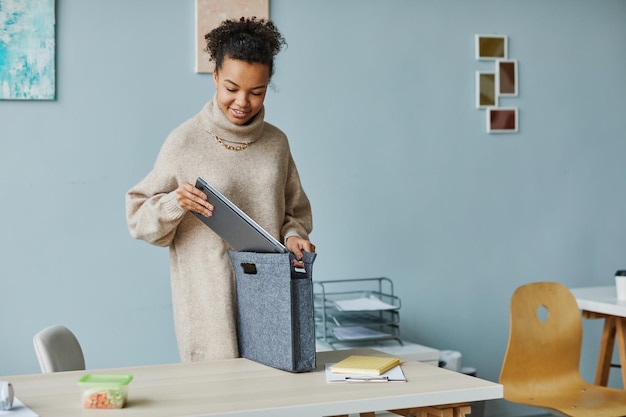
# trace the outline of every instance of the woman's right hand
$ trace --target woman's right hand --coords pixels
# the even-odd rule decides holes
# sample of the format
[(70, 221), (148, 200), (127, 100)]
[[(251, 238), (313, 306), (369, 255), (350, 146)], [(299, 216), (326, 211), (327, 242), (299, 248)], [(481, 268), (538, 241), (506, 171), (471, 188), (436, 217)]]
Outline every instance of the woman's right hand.
[(211, 217), (214, 207), (207, 201), (207, 197), (203, 192), (187, 182), (182, 182), (176, 190), (176, 198), (181, 208), (196, 212), (206, 217)]

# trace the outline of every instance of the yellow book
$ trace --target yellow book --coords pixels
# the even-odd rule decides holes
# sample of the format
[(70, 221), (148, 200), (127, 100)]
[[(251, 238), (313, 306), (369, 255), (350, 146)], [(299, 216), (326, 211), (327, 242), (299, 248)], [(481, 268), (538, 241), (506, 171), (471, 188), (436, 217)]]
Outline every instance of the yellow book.
[(392, 368), (400, 364), (400, 359), (396, 358), (353, 355), (331, 366), (330, 369), (332, 373), (350, 374), (375, 376), (383, 374)]

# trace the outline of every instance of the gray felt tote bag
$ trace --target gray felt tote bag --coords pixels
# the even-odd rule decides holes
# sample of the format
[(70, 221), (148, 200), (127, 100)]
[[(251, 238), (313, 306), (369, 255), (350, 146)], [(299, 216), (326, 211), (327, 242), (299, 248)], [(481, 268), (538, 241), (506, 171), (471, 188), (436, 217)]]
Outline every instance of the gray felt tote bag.
[(235, 272), (238, 309), (238, 339), (240, 355), (245, 358), (276, 368), (292, 372), (303, 372), (314, 370), (316, 366), (315, 326), (313, 297), (312, 266), (317, 254), (304, 252), (304, 269), (297, 269), (290, 263), (294, 256), (290, 253), (281, 254), (228, 251)]

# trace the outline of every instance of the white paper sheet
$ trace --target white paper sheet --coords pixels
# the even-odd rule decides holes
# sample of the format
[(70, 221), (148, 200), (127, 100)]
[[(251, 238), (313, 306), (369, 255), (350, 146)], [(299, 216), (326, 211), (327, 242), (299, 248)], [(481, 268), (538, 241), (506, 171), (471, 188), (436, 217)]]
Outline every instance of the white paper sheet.
[(402, 382), (406, 382), (406, 379), (400, 365), (398, 365), (386, 372), (379, 377), (370, 377), (362, 375), (350, 374), (336, 374), (331, 372), (330, 367), (335, 363), (325, 363), (325, 369), (326, 379), (328, 383), (371, 383)]
[(344, 311), (361, 311), (384, 310), (393, 310), (399, 307), (384, 302), (374, 296), (370, 296), (368, 297), (363, 297), (354, 299), (340, 300), (335, 300), (335, 304), (339, 310)]
[(332, 330), (337, 339), (344, 341), (363, 340), (374, 339), (389, 338), (393, 337), (390, 334), (378, 331), (362, 326), (349, 326), (345, 327), (337, 327)]
[(38, 414), (34, 413), (31, 409), (27, 407), (15, 396), (13, 403), (13, 407), (9, 410), (0, 410), (0, 417), (39, 417)]

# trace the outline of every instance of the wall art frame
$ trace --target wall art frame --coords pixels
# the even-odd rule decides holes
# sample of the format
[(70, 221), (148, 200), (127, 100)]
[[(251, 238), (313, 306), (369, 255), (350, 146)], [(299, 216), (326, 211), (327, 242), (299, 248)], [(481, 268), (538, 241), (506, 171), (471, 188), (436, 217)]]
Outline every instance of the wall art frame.
[(476, 96), (475, 100), (477, 109), (484, 109), (498, 106), (498, 93), (497, 88), (498, 80), (498, 76), (497, 72), (476, 71)]
[(475, 34), (475, 56), (476, 60), (495, 60), (500, 59), (504, 60), (508, 58), (508, 37), (504, 35), (489, 35)]
[(0, 0), (0, 100), (56, 100), (56, 35), (55, 31), (56, 21), (56, 0)]
[(253, 17), (269, 19), (269, 0), (195, 0), (195, 20), (196, 42), (195, 69), (196, 73), (212, 73), (214, 68), (213, 64), (209, 59), (209, 55), (204, 49), (206, 45), (204, 37), (206, 33), (215, 28), (223, 21), (227, 19), (238, 19), (242, 17)]
[(517, 133), (519, 130), (519, 112), (517, 107), (510, 107), (508, 108), (490, 108), (486, 109), (486, 119), (487, 133)]
[(498, 79), (497, 83), (498, 87), (498, 95), (504, 97), (518, 97), (518, 65), (517, 60), (498, 60), (496, 63), (496, 71), (498, 75)]

